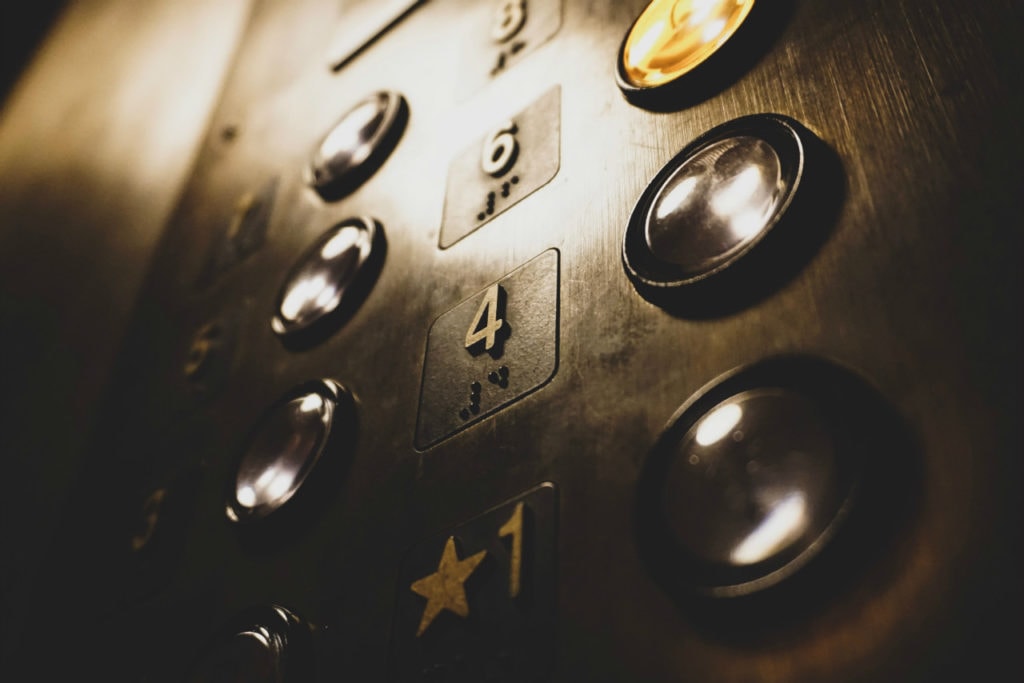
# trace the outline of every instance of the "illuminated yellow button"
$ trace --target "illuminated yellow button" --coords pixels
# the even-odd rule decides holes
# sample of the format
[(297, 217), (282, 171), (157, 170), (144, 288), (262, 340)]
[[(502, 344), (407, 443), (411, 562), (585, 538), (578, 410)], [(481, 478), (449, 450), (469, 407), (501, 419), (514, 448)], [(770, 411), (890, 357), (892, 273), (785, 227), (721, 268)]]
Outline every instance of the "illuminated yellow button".
[(627, 36), (622, 53), (624, 75), (631, 85), (641, 88), (651, 88), (663, 85), (689, 72), (709, 58), (734, 34), (749, 14), (754, 4), (754, 0), (654, 0), (640, 15)]

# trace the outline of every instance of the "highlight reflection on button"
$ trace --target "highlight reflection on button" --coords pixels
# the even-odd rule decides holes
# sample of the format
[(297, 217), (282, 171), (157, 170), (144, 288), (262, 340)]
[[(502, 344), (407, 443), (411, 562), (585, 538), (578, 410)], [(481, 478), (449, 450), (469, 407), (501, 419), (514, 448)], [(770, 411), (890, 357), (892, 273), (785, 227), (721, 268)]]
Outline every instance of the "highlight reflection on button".
[(278, 296), (278, 302), (271, 323), (272, 329), (283, 338), (301, 337), (329, 324), (344, 306), (351, 309), (358, 305), (364, 292), (354, 294), (357, 282), (373, 274), (382, 256), (383, 246), (382, 228), (373, 218), (357, 217), (343, 221), (321, 236), (299, 260), (286, 277)]
[(351, 397), (342, 385), (332, 380), (324, 379), (307, 382), (292, 389), (264, 413), (251, 432), (229, 479), (225, 512), (230, 520), (237, 523), (246, 523), (268, 517), (287, 504), (303, 490), (308, 489), (307, 480), (316, 477), (324, 481), (334, 478), (339, 460), (338, 450), (350, 447), (354, 432), (354, 415)]
[(623, 75), (630, 84), (639, 88), (654, 88), (669, 83), (689, 72), (704, 62), (730, 39), (748, 16), (754, 4), (754, 0), (654, 0), (640, 15), (627, 35), (620, 58)]

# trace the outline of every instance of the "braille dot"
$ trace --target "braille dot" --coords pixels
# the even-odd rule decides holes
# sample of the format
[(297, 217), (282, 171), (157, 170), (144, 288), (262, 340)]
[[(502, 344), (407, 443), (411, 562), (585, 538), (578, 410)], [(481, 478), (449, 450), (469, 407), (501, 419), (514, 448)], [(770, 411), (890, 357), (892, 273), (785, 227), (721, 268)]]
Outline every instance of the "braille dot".
[(460, 417), (464, 420), (467, 420), (469, 417), (469, 412), (466, 408), (462, 408), (459, 413)]
[(519, 177), (517, 176), (513, 176), (510, 180), (511, 183), (513, 184), (517, 184), (519, 181)]
[(474, 404), (470, 406), (470, 410), (473, 414), (477, 414), (480, 412), (480, 408), (479, 404)]
[(496, 197), (496, 193), (492, 191), (488, 193), (488, 199), (489, 203), (494, 201)]
[(486, 215), (491, 215), (494, 213), (494, 209), (493, 206), (489, 206), (486, 212), (488, 214)]
[(487, 214), (483, 212), (482, 212), (477, 215), (477, 219), (478, 221), (482, 221), (486, 218)]
[(488, 375), (488, 381), (495, 384), (499, 381), (499, 377), (497, 373), (495, 372), (490, 372)]
[(498, 369), (498, 373), (504, 378), (507, 378), (509, 374), (509, 370), (506, 366), (502, 366)]
[(478, 382), (474, 381), (471, 385), (471, 391), (476, 394), (479, 394), (482, 388), (482, 385)]

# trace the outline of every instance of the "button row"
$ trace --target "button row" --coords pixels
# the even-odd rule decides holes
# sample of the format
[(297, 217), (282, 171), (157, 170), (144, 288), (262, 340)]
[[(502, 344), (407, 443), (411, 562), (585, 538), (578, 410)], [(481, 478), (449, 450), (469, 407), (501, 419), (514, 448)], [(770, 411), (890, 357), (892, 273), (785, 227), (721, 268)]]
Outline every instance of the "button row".
[[(865, 537), (881, 537), (893, 521), (873, 482), (902, 468), (904, 441), (879, 394), (858, 375), (831, 362), (808, 356), (779, 356), (731, 371), (687, 400), (673, 416), (646, 456), (636, 490), (638, 547), (653, 576), (672, 594), (711, 600), (743, 609), (744, 601), (785, 584), (788, 596), (814, 590), (830, 578), (801, 582), (792, 579), (812, 572), (826, 554), (862, 547)], [(515, 671), (527, 678), (543, 677), (551, 663), (557, 580), (557, 485), (550, 481), (425, 540), (406, 553), (397, 580), (391, 656), (392, 679), (404, 681), (451, 671)], [(272, 492), (281, 461), (289, 473), (304, 468), (313, 442), (329, 440), (320, 394), (294, 392), (280, 404), (285, 416), (271, 437), (254, 439), (239, 471), (231, 504), (237, 506), (244, 486), (259, 488), (250, 499), (271, 502), (297, 493), (297, 478), (288, 473), (279, 491)], [(258, 664), (268, 655), (266, 646), (230, 647)], [(287, 444), (276, 457), (266, 457), (274, 443)]]

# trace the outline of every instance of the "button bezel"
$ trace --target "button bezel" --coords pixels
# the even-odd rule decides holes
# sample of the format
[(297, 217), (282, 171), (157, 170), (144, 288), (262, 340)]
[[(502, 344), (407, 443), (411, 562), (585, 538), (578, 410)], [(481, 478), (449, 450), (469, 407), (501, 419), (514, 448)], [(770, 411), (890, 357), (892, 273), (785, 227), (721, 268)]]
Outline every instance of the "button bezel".
[[(345, 112), (318, 142), (304, 171), (305, 182), (316, 191), (323, 200), (330, 202), (336, 201), (351, 193), (372, 176), (392, 153), (405, 129), (409, 114), (408, 104), (402, 94), (392, 91), (378, 91), (361, 100)], [(345, 169), (331, 168), (332, 162), (337, 155), (336, 151), (325, 149), (328, 141), (337, 129), (343, 125), (347, 118), (360, 108), (376, 99), (383, 118), (373, 133), (354, 150), (351, 161)]]
[(223, 674), (225, 665), (230, 665), (230, 648), (237, 638), (247, 637), (260, 642), (273, 664), (273, 669), (270, 673), (280, 683), (298, 683), (304, 681), (311, 681), (315, 670), (313, 636), (310, 626), (290, 610), (277, 604), (249, 607), (232, 619), (217, 638), (206, 647), (192, 664), (188, 681), (205, 681)]
[[(315, 489), (326, 488), (335, 477), (331, 476), (344, 464), (346, 451), (350, 450), (356, 438), (357, 419), (355, 401), (350, 392), (340, 383), (331, 379), (320, 379), (304, 382), (288, 391), (263, 412), (250, 430), (226, 477), (225, 498), (225, 515), (230, 522), (240, 526), (248, 526), (271, 519), (279, 519), (291, 511), (301, 507), (303, 502), (317, 498), (320, 492)], [(267, 420), (277, 411), (295, 399), (313, 392), (323, 399), (328, 408), (324, 434), (302, 471), (286, 494), (272, 504), (248, 507), (240, 503), (237, 496), (238, 472), (251, 447)]]
[[(688, 144), (667, 163), (662, 168), (648, 184), (632, 210), (623, 240), (622, 261), (627, 274), (643, 296), (656, 299), (665, 295), (712, 279), (744, 259), (763, 242), (785, 219), (803, 183), (810, 132), (794, 120), (778, 114), (757, 114), (732, 120), (707, 131)], [(680, 166), (708, 147), (723, 140), (741, 136), (749, 136), (765, 141), (778, 156), (784, 186), (773, 213), (759, 232), (714, 267), (698, 273), (687, 272), (684, 268), (658, 257), (646, 242), (645, 229), (651, 207), (668, 180), (676, 173)]]
[[(909, 459), (902, 427), (874, 388), (853, 372), (829, 360), (804, 355), (789, 355), (770, 358), (727, 372), (699, 390), (676, 410), (649, 452), (638, 486), (636, 523), (640, 549), (652, 573), (671, 594), (684, 597), (733, 598), (755, 595), (781, 584), (818, 557), (838, 544), (835, 537), (840, 530), (851, 526), (851, 518), (870, 519), (887, 504), (876, 476), (905, 472)], [(782, 553), (752, 565), (736, 567), (709, 563), (686, 551), (673, 536), (662, 502), (678, 442), (712, 409), (739, 393), (772, 388), (801, 395), (820, 409), (823, 422), (834, 436), (837, 473), (842, 499), (828, 524), (798, 552)], [(852, 525), (863, 533), (863, 524)], [(879, 508), (867, 514), (862, 509)], [(871, 495), (862, 495), (867, 488)]]
[[(297, 350), (306, 348), (321, 341), (342, 326), (361, 304), (368, 294), (380, 272), (386, 252), (386, 244), (383, 227), (376, 219), (366, 216), (357, 216), (338, 222), (318, 237), (303, 253), (288, 271), (278, 291), (270, 326), (286, 345)], [(365, 248), (360, 249), (359, 257), (350, 280), (340, 292), (334, 305), (313, 318), (303, 321), (288, 320), (281, 313), (281, 308), (293, 281), (310, 263), (319, 258), (323, 247), (343, 229), (354, 227), (366, 232)]]
[(616, 55), (615, 80), (624, 97), (633, 105), (653, 111), (677, 111), (706, 100), (727, 89), (755, 66), (758, 60), (767, 54), (773, 43), (782, 32), (793, 12), (794, 0), (756, 0), (743, 21), (738, 25), (730, 36), (700, 62), (692, 66), (689, 70), (662, 84), (653, 86), (637, 86), (629, 79), (624, 66), (625, 50), (633, 29), (647, 7), (638, 14), (625, 33)]

